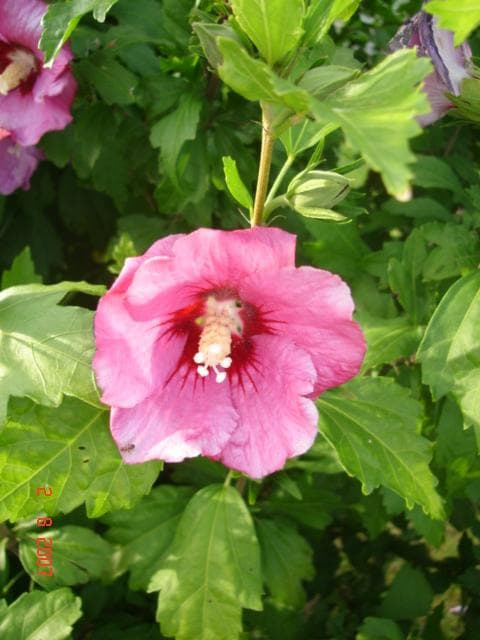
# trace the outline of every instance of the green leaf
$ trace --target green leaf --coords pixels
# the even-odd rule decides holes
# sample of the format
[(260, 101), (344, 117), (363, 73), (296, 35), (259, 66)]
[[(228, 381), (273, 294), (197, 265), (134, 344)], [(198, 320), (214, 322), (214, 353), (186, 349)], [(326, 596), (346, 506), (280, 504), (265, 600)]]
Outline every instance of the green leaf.
[(241, 40), (235, 30), (227, 24), (204, 23), (196, 22), (192, 26), (199, 39), (208, 61), (212, 68), (216, 69), (221, 65), (223, 58), (219, 49), (217, 39), (221, 37), (234, 40), (240, 44)]
[(262, 564), (264, 579), (274, 601), (282, 605), (294, 608), (301, 607), (305, 601), (305, 593), (302, 586), (302, 581), (312, 579), (315, 574), (312, 562), (313, 556), (313, 550), (304, 538), (291, 526), (283, 523), (265, 519), (257, 519), (256, 528), (262, 556)]
[(5, 592), (3, 590), (7, 583), (8, 583), (10, 571), (10, 566), (9, 559), (7, 551), (7, 546), (10, 541), (8, 537), (3, 537), (5, 538), (0, 539), (0, 588), (4, 594)]
[(135, 92), (138, 82), (138, 77), (120, 63), (109, 53), (101, 51), (79, 62), (76, 67), (78, 73), (95, 87), (104, 102), (108, 105), (128, 105), (134, 103), (136, 99)]
[(235, 160), (229, 156), (224, 156), (222, 159), (225, 178), (226, 183), (229, 191), (236, 201), (244, 207), (250, 210), (253, 205), (253, 200), (249, 191), (241, 179)]
[(454, 40), (455, 46), (459, 45), (467, 38), (470, 33), (480, 25), (480, 4), (479, 0), (457, 0), (453, 2), (450, 0), (433, 0), (425, 5), (425, 10), (438, 18), (438, 23), (441, 28), (453, 31), (455, 35)]
[(325, 393), (318, 401), (320, 412), (320, 430), (335, 448), (346, 471), (360, 480), (365, 493), (369, 493), (375, 488), (383, 484), (404, 498), (410, 508), (415, 503), (420, 504), (433, 518), (442, 519), (444, 514), (441, 500), (435, 490), (437, 480), (428, 467), (431, 456), (431, 445), (418, 432), (420, 404), (410, 397), (408, 391), (390, 379), (377, 377), (354, 380), (340, 389)]
[(408, 165), (416, 159), (408, 148), (408, 140), (422, 132), (414, 117), (429, 111), (428, 101), (419, 84), (431, 70), (431, 63), (425, 58), (418, 58), (414, 50), (402, 49), (388, 56), (372, 70), (365, 73), (329, 96), (322, 102), (316, 101), (312, 109), (314, 116), (323, 123), (333, 122), (342, 127), (348, 143), (361, 153), (367, 164), (381, 175), (388, 192), (401, 199), (405, 199), (409, 193), (409, 182), (413, 175)]
[(411, 319), (412, 325), (416, 326), (427, 318), (429, 298), (422, 280), (423, 265), (427, 258), (427, 249), (426, 242), (420, 230), (414, 229), (408, 237), (403, 246), (402, 259), (391, 258), (388, 264), (388, 276), (390, 288), (398, 297), (399, 301)]
[[(85, 502), (88, 517), (96, 517), (110, 510), (132, 507), (139, 498), (149, 491), (161, 468), (161, 463), (151, 462), (140, 465), (128, 465), (123, 462), (109, 432), (107, 412), (73, 399), (65, 399), (60, 408), (54, 409), (39, 406), (27, 400), (11, 400), (9, 406), (9, 416), (4, 430), (0, 435), (0, 520), (15, 520), (44, 512), (51, 516), (61, 512), (66, 513)], [(52, 488), (52, 496), (37, 495), (36, 488), (48, 485)]]
[(259, 100), (283, 105), (297, 112), (308, 111), (310, 100), (308, 93), (275, 74), (263, 61), (252, 58), (243, 47), (233, 40), (219, 37), (218, 44), (224, 61), (218, 70), (223, 81), (241, 95), (249, 100), (255, 101)]
[(458, 223), (441, 224), (431, 223), (421, 226), (422, 235), (429, 245), (429, 250), (423, 266), (423, 277), (425, 281), (435, 281), (458, 277), (476, 269), (480, 261), (480, 247), (477, 234), (473, 231)]
[(396, 575), (390, 588), (381, 604), (378, 612), (380, 616), (397, 620), (409, 619), (410, 620), (426, 615), (430, 609), (434, 594), (432, 588), (421, 571), (413, 568), (409, 565), (405, 564)]
[(13, 287), (0, 292), (0, 423), (3, 419), (9, 395), (27, 396), (39, 403), (56, 407), (61, 403), (63, 395), (74, 396), (92, 404), (100, 405), (91, 367), (91, 358), (93, 353), (92, 312), (83, 308), (58, 305), (69, 292), (81, 292), (93, 295), (101, 295), (105, 287), (83, 283), (64, 283), (48, 286), (37, 284)]
[(130, 574), (129, 587), (134, 590), (140, 589), (146, 590), (151, 578), (161, 566), (163, 554), (170, 544), (174, 536), (179, 520), (191, 494), (191, 490), (185, 487), (161, 486), (153, 489), (150, 494), (142, 498), (132, 509), (117, 511), (102, 516), (102, 521), (110, 527), (105, 536), (108, 541), (122, 546), (120, 564), (123, 570), (128, 570)]
[(417, 358), (422, 364), (422, 381), (429, 385), (436, 400), (450, 391), (458, 400), (467, 423), (480, 426), (480, 345), (478, 337), (478, 329), (480, 325), (480, 273), (478, 271), (458, 281), (448, 290), (433, 314), (417, 354)]
[(150, 135), (150, 141), (153, 147), (157, 148), (161, 147), (161, 157), (165, 165), (166, 172), (175, 184), (177, 180), (177, 160), (183, 145), (187, 141), (195, 138), (200, 117), (202, 102), (197, 95), (187, 93), (182, 95), (179, 105), (174, 111), (160, 120), (152, 127)]
[(413, 183), (424, 188), (436, 188), (449, 190), (458, 197), (460, 201), (465, 199), (464, 190), (460, 181), (451, 167), (443, 160), (437, 157), (417, 154), (416, 159), (416, 163), (414, 166), (414, 174)]
[(24, 593), (7, 608), (0, 610), (0, 637), (4, 640), (63, 640), (71, 637), (72, 626), (81, 616), (81, 599), (77, 597), (67, 588), (62, 588), (49, 593), (37, 590), (28, 593)]
[(393, 621), (389, 619), (383, 618), (367, 617), (359, 630), (359, 632), (356, 636), (356, 640), (405, 640), (405, 637), (397, 624)]
[(304, 13), (304, 0), (231, 0), (233, 11), (241, 27), (253, 42), (270, 67), (283, 58), (294, 49), (303, 34), (302, 24)]
[(95, 19), (100, 22), (104, 22), (107, 12), (118, 0), (62, 0), (50, 5), (42, 20), (43, 30), (39, 45), (45, 56), (45, 66), (51, 67), (60, 50), (76, 28), (81, 17), (87, 13), (92, 12)]
[(364, 332), (368, 347), (366, 356), (362, 366), (363, 372), (383, 364), (390, 363), (400, 358), (406, 358), (414, 355), (422, 337), (422, 327), (415, 326), (404, 316), (393, 318), (383, 318), (371, 316), (365, 313), (360, 313), (358, 319)]
[(442, 544), (445, 534), (445, 523), (438, 520), (433, 520), (427, 516), (419, 506), (415, 506), (413, 510), (407, 512), (407, 516), (417, 532), (424, 537), (428, 544), (437, 548)]
[(315, 122), (305, 119), (303, 122), (295, 124), (288, 128), (280, 137), (280, 139), (285, 148), (287, 155), (295, 156), (316, 144), (330, 133), (332, 129), (328, 126), (322, 126)]
[(336, 19), (348, 20), (355, 11), (360, 3), (360, 0), (319, 0), (315, 2), (311, 2), (304, 21), (305, 36), (303, 42), (304, 45), (312, 45), (324, 37)]
[[(91, 530), (84, 527), (69, 525), (62, 527), (56, 527), (24, 533), (17, 535), (20, 541), (19, 548), (20, 559), (25, 569), (30, 575), (32, 579), (48, 591), (64, 586), (83, 584), (96, 579), (113, 579), (113, 547), (99, 535)], [(51, 540), (53, 576), (42, 576), (38, 574), (37, 558), (37, 539), (43, 536)], [(46, 548), (41, 541), (38, 548)]]
[(210, 485), (197, 493), (189, 503), (181, 519), (171, 546), (165, 556), (162, 568), (154, 575), (149, 588), (150, 592), (160, 590), (157, 614), (164, 635), (175, 636), (176, 640), (237, 640), (241, 629), (241, 607), (261, 610), (261, 577), (259, 548), (251, 517), (240, 495), (235, 489), (221, 485)]
[(316, 98), (323, 99), (336, 90), (343, 86), (348, 82), (359, 75), (358, 69), (353, 69), (336, 65), (323, 65), (309, 70), (303, 75), (298, 85), (307, 91)]
[(2, 289), (18, 285), (42, 282), (41, 276), (37, 275), (35, 271), (35, 266), (31, 256), (30, 246), (26, 246), (15, 258), (9, 270), (5, 270), (2, 275), (1, 284)]
[[(291, 492), (283, 489), (275, 493), (262, 503), (262, 512), (271, 515), (285, 517), (303, 525), (318, 530), (323, 530), (332, 521), (332, 514), (339, 505), (337, 496), (325, 489), (305, 483), (299, 486), (302, 495), (302, 499), (292, 499)], [(318, 470), (323, 464), (316, 458), (311, 465), (311, 469)], [(328, 454), (332, 449), (326, 441), (324, 446), (328, 447)], [(318, 438), (314, 446), (318, 446), (320, 438)], [(335, 468), (334, 472), (338, 472), (340, 469)]]

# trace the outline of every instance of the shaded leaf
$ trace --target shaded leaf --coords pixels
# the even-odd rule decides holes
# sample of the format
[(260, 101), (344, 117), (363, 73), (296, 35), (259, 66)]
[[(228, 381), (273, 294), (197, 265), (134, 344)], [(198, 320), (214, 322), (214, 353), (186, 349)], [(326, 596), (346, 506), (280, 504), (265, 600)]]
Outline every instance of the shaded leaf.
[(313, 550), (304, 538), (291, 526), (283, 523), (265, 519), (258, 519), (255, 524), (261, 549), (264, 580), (274, 600), (280, 604), (291, 607), (301, 607), (305, 600), (305, 593), (302, 586), (302, 581), (312, 579), (315, 574), (312, 562), (313, 556)]
[(122, 546), (120, 563), (123, 569), (130, 572), (129, 586), (132, 590), (141, 589), (146, 590), (151, 578), (161, 566), (163, 554), (172, 541), (180, 518), (191, 494), (191, 490), (185, 487), (161, 486), (155, 488), (131, 509), (118, 511), (104, 515), (101, 520), (110, 527), (105, 536), (107, 540)]
[(413, 568), (409, 565), (405, 564), (396, 575), (387, 593), (378, 610), (379, 615), (386, 618), (391, 618), (395, 620), (412, 619), (426, 615), (429, 611), (433, 599), (434, 593), (430, 585), (421, 571)]
[(183, 94), (178, 107), (172, 112), (160, 120), (152, 127), (150, 135), (150, 141), (153, 147), (161, 149), (161, 157), (165, 165), (166, 172), (175, 183), (177, 179), (176, 166), (178, 157), (183, 146), (186, 141), (194, 139), (199, 121), (202, 104), (201, 100), (192, 93)]

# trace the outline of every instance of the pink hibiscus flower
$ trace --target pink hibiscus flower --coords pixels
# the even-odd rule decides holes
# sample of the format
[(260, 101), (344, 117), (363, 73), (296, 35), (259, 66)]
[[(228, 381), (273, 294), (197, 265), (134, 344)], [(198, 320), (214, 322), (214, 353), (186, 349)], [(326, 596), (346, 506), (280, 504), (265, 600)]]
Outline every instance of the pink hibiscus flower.
[(42, 157), (42, 153), (34, 146), (26, 147), (16, 144), (8, 134), (3, 136), (0, 129), (0, 194), (7, 195), (19, 188), (28, 189), (30, 185), (30, 179), (39, 162)]
[(63, 47), (51, 69), (42, 68), (44, 57), (38, 46), (41, 33), (41, 20), (48, 6), (42, 0), (2, 0), (0, 7), (0, 128), (7, 130), (16, 142), (27, 147), (36, 144), (46, 131), (63, 129), (72, 119), (70, 109), (76, 89), (76, 83), (68, 66), (72, 56), (69, 47)]
[(129, 259), (109, 292), (100, 301), (95, 320), (96, 349), (94, 368), (104, 402), (112, 406), (111, 432), (126, 462), (137, 463), (152, 459), (174, 462), (202, 454), (257, 479), (282, 467), (287, 458), (303, 453), (313, 444), (317, 431), (317, 412), (313, 399), (323, 391), (347, 381), (358, 372), (366, 348), (360, 328), (352, 319), (353, 304), (348, 287), (337, 275), (310, 267), (295, 268), (295, 237), (278, 229), (257, 227), (249, 230), (225, 231), (201, 229), (187, 235), (173, 235), (156, 242), (143, 256)]

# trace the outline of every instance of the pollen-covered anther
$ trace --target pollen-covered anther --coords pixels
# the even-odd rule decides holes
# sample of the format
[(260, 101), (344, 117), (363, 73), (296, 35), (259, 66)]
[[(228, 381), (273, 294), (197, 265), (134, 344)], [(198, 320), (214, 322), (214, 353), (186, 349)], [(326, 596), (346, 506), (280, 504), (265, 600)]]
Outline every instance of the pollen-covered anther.
[(32, 53), (21, 48), (16, 48), (9, 55), (10, 62), (0, 75), (0, 95), (6, 95), (11, 91), (19, 87), (37, 68), (37, 62), (35, 57)]
[(215, 373), (215, 379), (218, 384), (226, 379), (226, 370), (233, 364), (230, 356), (232, 339), (232, 334), (242, 327), (242, 323), (235, 300), (225, 300), (219, 301), (211, 295), (207, 300), (205, 306), (205, 314), (203, 318), (203, 328), (199, 340), (198, 351), (193, 358), (194, 362), (198, 365), (197, 372), (202, 377), (208, 376), (210, 367)]

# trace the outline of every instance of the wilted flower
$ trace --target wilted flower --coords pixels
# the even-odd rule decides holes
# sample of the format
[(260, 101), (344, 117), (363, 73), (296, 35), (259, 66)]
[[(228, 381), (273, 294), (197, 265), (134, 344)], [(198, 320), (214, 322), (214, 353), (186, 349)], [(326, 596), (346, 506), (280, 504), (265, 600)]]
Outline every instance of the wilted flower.
[(187, 235), (173, 235), (156, 242), (142, 257), (129, 258), (114, 285), (100, 301), (95, 320), (96, 353), (93, 366), (106, 403), (112, 406), (111, 431), (125, 460), (134, 464), (155, 458), (173, 462), (201, 454), (223, 462), (227, 466), (259, 478), (282, 467), (288, 457), (299, 455), (311, 446), (317, 431), (317, 412), (313, 399), (325, 390), (345, 382), (358, 372), (366, 346), (359, 326), (352, 320), (353, 304), (347, 285), (335, 274), (309, 267), (295, 268), (295, 237), (276, 228), (256, 228), (250, 230), (224, 231), (201, 229)]
[(4, 195), (8, 195), (20, 187), (24, 189), (28, 189), (30, 185), (30, 178), (35, 170), (42, 155), (40, 151), (34, 146), (26, 147), (16, 144), (8, 134), (2, 138), (0, 129), (0, 193)]
[(423, 126), (427, 126), (440, 118), (450, 109), (455, 106), (447, 94), (460, 96), (462, 81), (470, 75), (471, 50), (467, 42), (458, 47), (454, 47), (454, 37), (452, 32), (438, 27), (436, 23), (436, 18), (424, 11), (420, 11), (404, 24), (389, 44), (392, 51), (405, 47), (417, 47), (418, 55), (430, 58), (434, 66), (434, 72), (425, 78), (424, 89), (427, 94), (431, 107), (431, 112), (418, 118), (419, 123)]
[(69, 47), (63, 47), (50, 70), (43, 68), (44, 54), (37, 48), (41, 33), (41, 20), (48, 7), (42, 0), (2, 0), (0, 7), (0, 128), (8, 131), (16, 143), (26, 146), (35, 145), (46, 131), (63, 129), (71, 120), (70, 109), (76, 89), (76, 83), (68, 66), (72, 56)]

